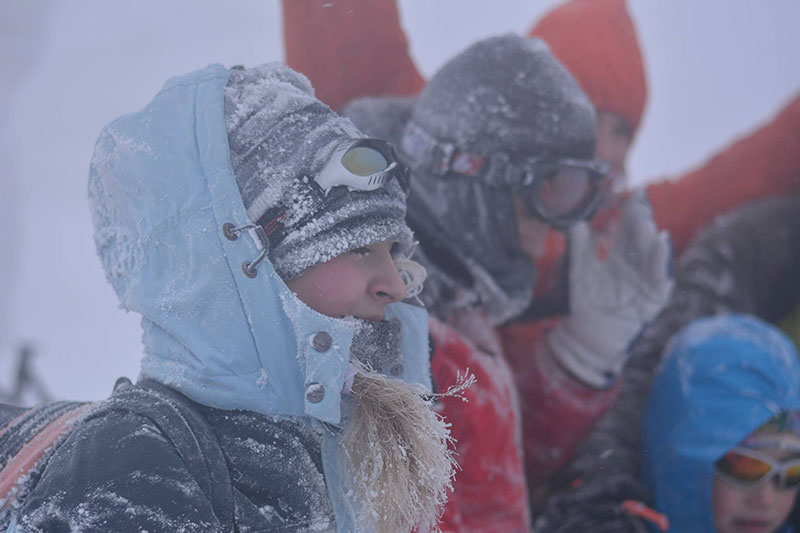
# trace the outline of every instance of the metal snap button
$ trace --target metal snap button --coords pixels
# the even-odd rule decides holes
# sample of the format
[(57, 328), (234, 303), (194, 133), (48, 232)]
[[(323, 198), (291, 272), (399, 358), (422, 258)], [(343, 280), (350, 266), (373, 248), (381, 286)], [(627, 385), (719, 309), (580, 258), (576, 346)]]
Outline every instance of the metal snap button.
[(309, 384), (306, 388), (305, 396), (307, 401), (311, 403), (318, 403), (322, 401), (325, 395), (325, 391), (323, 385), (315, 382)]
[(326, 352), (331, 348), (332, 344), (332, 337), (327, 332), (321, 331), (323, 332), (318, 332), (312, 336), (311, 343), (314, 349), (319, 352)]

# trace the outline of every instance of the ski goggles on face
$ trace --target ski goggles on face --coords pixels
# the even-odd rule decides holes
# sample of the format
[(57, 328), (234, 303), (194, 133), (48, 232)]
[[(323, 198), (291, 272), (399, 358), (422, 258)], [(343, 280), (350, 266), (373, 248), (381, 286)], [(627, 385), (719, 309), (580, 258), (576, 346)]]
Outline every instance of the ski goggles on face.
[(606, 175), (608, 170), (608, 165), (602, 161), (590, 160), (561, 159), (554, 161), (528, 161), (524, 182), (514, 190), (531, 214), (557, 228), (566, 228), (591, 216), (597, 208), (607, 187)]
[(407, 167), (399, 162), (391, 145), (385, 141), (374, 139), (355, 139), (341, 144), (336, 148), (328, 161), (314, 179), (326, 195), (333, 187), (343, 186), (362, 191), (370, 191), (378, 189), (384, 186), (393, 178), (397, 180), (403, 192), (407, 194), (409, 189), (409, 171)]
[(732, 449), (715, 463), (715, 473), (724, 480), (736, 486), (746, 489), (760, 487), (770, 479), (777, 478), (778, 487), (785, 490), (797, 489), (800, 485), (800, 457), (796, 457), (782, 461), (777, 460), (769, 455), (747, 448), (737, 447)]

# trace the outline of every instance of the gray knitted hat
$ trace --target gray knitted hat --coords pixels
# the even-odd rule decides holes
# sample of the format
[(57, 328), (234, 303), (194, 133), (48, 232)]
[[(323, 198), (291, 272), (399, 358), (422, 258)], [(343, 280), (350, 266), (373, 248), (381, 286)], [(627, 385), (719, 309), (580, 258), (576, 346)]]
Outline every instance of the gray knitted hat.
[(502, 155), (513, 163), (531, 157), (592, 159), (595, 142), (594, 108), (567, 70), (555, 59), (544, 42), (509, 34), (479, 41), (446, 63), (430, 80), (417, 98), (366, 98), (352, 103), (344, 111), (361, 130), (385, 138), (396, 144), (402, 161), (411, 167), (413, 175), (407, 220), (420, 242), (416, 257), (429, 271), (422, 299), (435, 315), (446, 316), (452, 308), (472, 304), (482, 305), (494, 323), (501, 323), (521, 313), (530, 302), (535, 278), (533, 263), (521, 246), (512, 205), (512, 188), (487, 183), (484, 175), (472, 176), (443, 171), (440, 163), (455, 150), (490, 159)]
[(449, 61), (432, 77), (419, 96), (400, 148), (409, 156), (411, 167), (417, 170), (414, 164), (415, 133), (431, 137), (439, 143), (450, 143), (460, 151), (485, 157), (503, 153), (513, 160), (534, 157), (554, 159), (564, 157), (584, 159), (593, 159), (595, 144), (594, 108), (569, 72), (555, 59), (544, 41), (510, 34), (483, 40), (473, 45)]
[(269, 257), (277, 273), (284, 279), (293, 278), (311, 266), (325, 262), (349, 250), (384, 240), (399, 242), (401, 253), (411, 248), (412, 235), (405, 223), (405, 194), (397, 180), (390, 180), (384, 187), (371, 191), (354, 190), (344, 186), (336, 187), (325, 193), (313, 183), (314, 178), (342, 142), (365, 137), (349, 120), (338, 115), (314, 97), (312, 86), (305, 77), (280, 63), (272, 63), (249, 69), (235, 67), (231, 69), (224, 97), (224, 108), (232, 165), (247, 213), (251, 221), (265, 227), (269, 240)]

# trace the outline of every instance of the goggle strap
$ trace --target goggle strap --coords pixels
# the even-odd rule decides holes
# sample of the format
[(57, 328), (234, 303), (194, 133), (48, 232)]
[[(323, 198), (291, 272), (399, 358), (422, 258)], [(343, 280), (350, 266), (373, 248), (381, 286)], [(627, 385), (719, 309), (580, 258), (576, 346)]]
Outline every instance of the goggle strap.
[(280, 206), (278, 206), (266, 212), (255, 224), (263, 229), (268, 242), (277, 243), (282, 241), (286, 234), (285, 222), (288, 215), (288, 210)]
[[(509, 187), (530, 185), (533, 180), (533, 173), (529, 165), (513, 164), (507, 154), (500, 152), (487, 157), (460, 151), (452, 143), (442, 143), (412, 121), (407, 124), (401, 143), (403, 151), (412, 160), (414, 168), (423, 167), (441, 176), (450, 172), (472, 177), (481, 177), (484, 182), (494, 186)], [(553, 164), (585, 168), (599, 174), (605, 174), (608, 170), (607, 165), (599, 161), (588, 161), (566, 158), (553, 161)]]

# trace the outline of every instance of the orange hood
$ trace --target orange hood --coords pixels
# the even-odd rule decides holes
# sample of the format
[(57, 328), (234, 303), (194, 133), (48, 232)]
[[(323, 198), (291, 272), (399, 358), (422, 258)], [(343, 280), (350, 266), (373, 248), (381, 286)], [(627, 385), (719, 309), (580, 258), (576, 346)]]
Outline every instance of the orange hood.
[(611, 111), (627, 119), (634, 131), (638, 128), (646, 101), (647, 89), (642, 59), (635, 29), (626, 7), (625, 0), (571, 0), (548, 13), (529, 31), (528, 36), (541, 38), (549, 44), (554, 55), (566, 66), (592, 101), (598, 111)]

